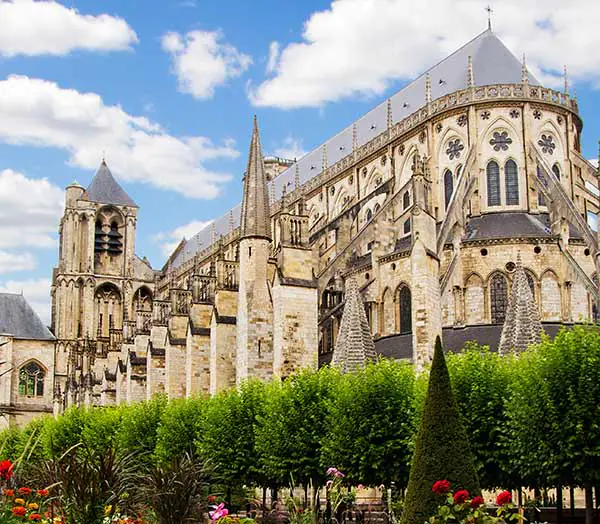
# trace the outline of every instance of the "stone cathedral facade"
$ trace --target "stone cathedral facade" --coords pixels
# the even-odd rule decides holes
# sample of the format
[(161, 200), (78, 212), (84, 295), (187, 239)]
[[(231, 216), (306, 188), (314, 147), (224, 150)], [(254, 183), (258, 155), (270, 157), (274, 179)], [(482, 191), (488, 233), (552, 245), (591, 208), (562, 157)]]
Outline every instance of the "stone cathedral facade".
[(183, 240), (159, 271), (134, 253), (138, 206), (120, 187), (104, 162), (87, 189), (74, 184), (67, 188), (65, 213), (60, 226), (60, 258), (53, 275), (54, 403), (56, 411), (73, 404), (103, 405), (147, 399), (160, 392), (172, 397), (211, 394), (249, 378), (284, 378), (302, 368), (329, 363), (335, 346), (349, 278), (360, 294), (377, 354), (411, 360), (420, 367), (429, 363), (438, 334), (450, 350), (458, 350), (470, 339), (497, 348), (517, 264), (520, 259), (544, 329), (551, 335), (562, 325), (596, 320), (598, 308), (597, 255), (598, 172), (581, 156), (580, 140), (583, 124), (567, 84), (562, 91), (543, 87), (489, 29), (316, 149), (297, 161), (263, 157), (256, 122), (251, 140), (242, 203), (188, 240)]

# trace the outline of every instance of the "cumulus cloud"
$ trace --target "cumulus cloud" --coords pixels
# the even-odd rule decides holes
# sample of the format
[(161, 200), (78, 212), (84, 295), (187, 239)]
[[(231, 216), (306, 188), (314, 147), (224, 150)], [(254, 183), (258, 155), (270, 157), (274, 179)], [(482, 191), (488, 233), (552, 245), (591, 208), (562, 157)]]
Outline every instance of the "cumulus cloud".
[(166, 33), (162, 38), (162, 49), (171, 56), (173, 72), (177, 76), (180, 91), (189, 94), (199, 99), (207, 99), (213, 96), (216, 88), (224, 84), (230, 79), (238, 77), (245, 72), (252, 62), (251, 57), (239, 51), (233, 46), (222, 41), (224, 35), (219, 31), (212, 32), (196, 30), (183, 35), (175, 32)]
[[(249, 88), (249, 97), (255, 106), (273, 106), (282, 108), (313, 107), (359, 95), (381, 95), (393, 81), (412, 78), (452, 52), (481, 32), (486, 26), (485, 0), (435, 0), (413, 3), (408, 10), (405, 0), (334, 0), (328, 9), (313, 13), (305, 23), (301, 41), (287, 44), (273, 60), (272, 75), (260, 84)], [(577, 81), (589, 81), (600, 87), (600, 54), (588, 50), (600, 48), (600, 3), (595, 0), (524, 2), (520, 0), (507, 0), (496, 7), (493, 17), (494, 30), (517, 56), (525, 53), (530, 67), (540, 80), (553, 86), (560, 85), (563, 65), (568, 64), (571, 77)]]
[(290, 160), (303, 158), (302, 157), (308, 153), (304, 148), (302, 139), (299, 139), (292, 136), (288, 136), (282, 140), (273, 151), (274, 155), (286, 159), (290, 159)]
[(183, 239), (188, 239), (200, 231), (213, 222), (212, 220), (204, 221), (195, 220), (180, 226), (168, 232), (162, 232), (154, 235), (154, 241), (160, 244), (161, 250), (164, 255), (168, 257)]
[(46, 179), (31, 179), (20, 173), (7, 169), (0, 172), (0, 249), (20, 247), (45, 248), (55, 248), (57, 244), (57, 231), (64, 204), (64, 193), (59, 187), (53, 184)]
[(38, 279), (22, 280), (16, 280), (0, 281), (0, 292), (11, 293), (22, 293), (44, 324), (49, 325), (50, 323), (51, 302), (50, 291), (51, 283), (49, 279), (43, 278)]
[(115, 51), (128, 49), (138, 41), (136, 33), (123, 19), (105, 14), (94, 16), (80, 14), (76, 9), (66, 7), (55, 1), (19, 0), (0, 0), (0, 55), (8, 57), (19, 55), (65, 55), (74, 50), (99, 51)]
[(12, 273), (22, 271), (29, 271), (35, 269), (35, 259), (31, 253), (15, 251), (10, 251), (0, 250), (0, 274)]
[(276, 41), (271, 41), (269, 48), (269, 53), (266, 68), (266, 74), (270, 74), (274, 72), (279, 57), (280, 49), (280, 44)]
[(169, 134), (159, 125), (144, 117), (130, 115), (119, 106), (105, 105), (101, 97), (94, 93), (81, 93), (72, 89), (65, 89), (53, 82), (21, 76), (10, 76), (0, 82), (0, 140), (6, 143), (58, 148), (67, 151), (72, 165), (92, 170), (98, 167), (101, 152), (106, 151), (112, 172), (123, 180), (148, 183), (158, 188), (172, 190), (193, 198), (216, 198), (221, 185), (231, 179), (229, 174), (210, 169), (206, 164), (211, 161), (236, 158), (239, 154), (231, 140), (217, 146), (209, 138), (201, 136), (189, 136), (177, 137)]

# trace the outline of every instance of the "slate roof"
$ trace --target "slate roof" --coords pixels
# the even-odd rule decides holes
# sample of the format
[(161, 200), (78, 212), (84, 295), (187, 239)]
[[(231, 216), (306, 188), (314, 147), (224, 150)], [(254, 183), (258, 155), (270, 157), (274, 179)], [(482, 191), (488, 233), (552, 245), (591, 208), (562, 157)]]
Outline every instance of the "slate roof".
[(499, 213), (492, 213), (470, 218), (466, 225), (465, 241), (478, 240), (519, 237), (547, 237), (552, 235), (549, 225), (549, 222), (540, 215), (534, 215), (523, 212), (503, 212)]
[[(475, 87), (503, 83), (522, 83), (522, 64), (506, 47), (494, 32), (488, 29), (408, 84), (390, 98), (392, 123), (399, 122), (425, 105), (425, 88), (427, 75), (430, 76), (432, 100), (466, 88), (468, 77), (468, 57), (471, 56)], [(387, 112), (388, 100), (380, 104), (336, 135), (304, 156), (269, 183), (269, 193), (280, 199), (284, 186), (288, 192), (294, 189), (297, 176), (301, 185), (323, 172), (323, 149), (327, 151), (327, 164), (332, 165), (351, 152), (353, 144), (353, 129), (356, 125), (357, 142), (355, 146), (360, 147), (387, 129)], [(197, 252), (212, 245), (212, 225), (203, 229), (186, 242), (185, 246), (173, 260), (172, 267), (177, 267), (193, 257)], [(231, 221), (234, 228), (240, 226), (240, 204), (215, 221), (215, 230), (217, 237), (227, 234), (231, 228)], [(530, 85), (540, 85), (536, 78), (528, 72)]]
[(117, 182), (110, 171), (104, 159), (86, 191), (85, 194), (90, 201), (102, 203), (132, 206), (138, 207), (137, 205)]
[(22, 295), (9, 293), (0, 293), (0, 335), (7, 335), (17, 339), (40, 340), (45, 340), (52, 341), (56, 339), (52, 334)]

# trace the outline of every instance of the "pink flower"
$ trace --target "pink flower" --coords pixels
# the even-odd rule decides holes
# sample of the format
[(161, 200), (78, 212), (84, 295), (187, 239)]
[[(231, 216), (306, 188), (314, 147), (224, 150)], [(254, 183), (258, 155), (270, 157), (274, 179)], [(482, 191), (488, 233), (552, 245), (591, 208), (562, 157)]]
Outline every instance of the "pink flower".
[(332, 480), (328, 480), (326, 483), (326, 488), (329, 489), (330, 489), (333, 483), (333, 481)]
[(209, 516), (210, 516), (212, 522), (215, 522), (222, 517), (228, 516), (229, 512), (225, 507), (225, 505), (226, 504), (222, 503), (217, 506), (214, 506), (214, 511), (209, 512)]
[(364, 485), (360, 484), (357, 487), (358, 490), (362, 490), (365, 489)]
[(328, 468), (326, 474), (329, 475), (334, 475), (338, 472), (337, 468), (333, 467), (329, 467), (331, 468)]
[(334, 472), (334, 476), (337, 478), (343, 478), (345, 476), (341, 471), (337, 470)]

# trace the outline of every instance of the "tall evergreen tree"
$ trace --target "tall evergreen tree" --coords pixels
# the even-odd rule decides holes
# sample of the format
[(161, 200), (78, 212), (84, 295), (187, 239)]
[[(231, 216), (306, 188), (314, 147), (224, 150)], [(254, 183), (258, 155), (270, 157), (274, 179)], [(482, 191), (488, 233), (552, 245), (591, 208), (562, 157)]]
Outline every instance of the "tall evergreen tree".
[(419, 430), (415, 444), (404, 509), (400, 524), (422, 524), (434, 514), (438, 505), (443, 501), (443, 497), (432, 492), (432, 487), (435, 481), (444, 479), (449, 481), (453, 490), (466, 489), (474, 496), (481, 493), (474, 467), (474, 462), (466, 432), (458, 411), (451, 387), (450, 379), (439, 336), (436, 341), (426, 400)]

